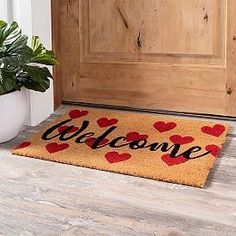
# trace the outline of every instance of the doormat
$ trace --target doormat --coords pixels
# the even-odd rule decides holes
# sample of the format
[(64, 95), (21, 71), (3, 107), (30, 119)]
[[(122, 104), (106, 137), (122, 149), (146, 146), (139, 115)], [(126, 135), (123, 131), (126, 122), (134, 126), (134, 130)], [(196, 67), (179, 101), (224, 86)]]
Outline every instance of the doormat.
[(74, 165), (136, 176), (175, 183), (183, 184), (200, 187), (203, 187), (209, 173), (216, 159), (225, 140), (229, 125), (225, 124), (194, 120), (186, 118), (182, 119), (151, 114), (119, 111), (115, 111), (104, 109), (88, 108), (81, 107), (71, 110), (28, 140), (21, 144), (12, 151), (13, 154)]

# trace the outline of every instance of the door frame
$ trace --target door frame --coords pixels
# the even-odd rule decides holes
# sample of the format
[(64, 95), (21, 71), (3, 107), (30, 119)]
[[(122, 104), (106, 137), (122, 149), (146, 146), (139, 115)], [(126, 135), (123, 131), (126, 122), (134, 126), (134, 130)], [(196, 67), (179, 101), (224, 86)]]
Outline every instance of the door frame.
[(53, 67), (54, 85), (54, 108), (56, 109), (62, 104), (63, 100), (62, 77), (61, 79), (61, 66), (60, 61), (61, 56), (60, 51), (61, 53), (60, 46), (60, 30), (59, 32), (60, 26), (60, 5), (59, 0), (51, 0), (51, 9), (52, 15), (51, 13), (52, 27), (52, 47), (59, 61), (59, 64)]

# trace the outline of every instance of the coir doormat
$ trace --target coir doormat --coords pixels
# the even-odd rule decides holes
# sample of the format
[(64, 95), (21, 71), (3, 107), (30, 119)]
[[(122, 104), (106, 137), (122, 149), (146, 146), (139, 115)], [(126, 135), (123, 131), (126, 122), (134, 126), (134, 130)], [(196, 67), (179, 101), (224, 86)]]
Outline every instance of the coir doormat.
[(225, 140), (229, 125), (189, 119), (181, 119), (141, 113), (114, 111), (103, 109), (90, 108), (86, 109), (80, 107), (70, 111), (28, 140), (21, 144), (12, 151), (13, 154), (21, 155), (46, 160), (86, 167), (143, 177), (194, 186), (203, 187), (210, 170), (213, 166), (215, 160), (218, 155)]

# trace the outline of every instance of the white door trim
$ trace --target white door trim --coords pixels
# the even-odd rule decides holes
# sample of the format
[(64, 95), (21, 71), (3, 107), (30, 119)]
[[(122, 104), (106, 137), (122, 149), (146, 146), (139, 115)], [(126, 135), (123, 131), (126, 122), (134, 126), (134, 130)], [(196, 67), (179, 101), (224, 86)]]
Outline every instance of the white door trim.
[[(17, 21), (25, 34), (27, 34), (30, 38), (34, 35), (38, 35), (41, 39), (45, 46), (50, 49), (52, 48), (51, 27), (51, 1), (49, 0), (10, 0), (1, 0), (0, 18), (9, 22), (13, 20)], [(27, 91), (27, 95), (29, 99), (29, 113), (25, 124), (34, 126), (38, 124), (48, 117), (54, 110), (53, 87), (53, 83), (51, 83), (51, 87), (47, 92), (43, 93), (32, 91)]]

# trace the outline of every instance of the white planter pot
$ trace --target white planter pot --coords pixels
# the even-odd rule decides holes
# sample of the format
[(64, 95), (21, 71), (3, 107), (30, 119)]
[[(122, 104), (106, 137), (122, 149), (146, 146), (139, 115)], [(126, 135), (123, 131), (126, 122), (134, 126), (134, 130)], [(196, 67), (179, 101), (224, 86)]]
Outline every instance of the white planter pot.
[(0, 95), (0, 143), (2, 143), (10, 140), (17, 136), (24, 124), (27, 113), (28, 106), (27, 103), (26, 94), (24, 89), (20, 90), (22, 91), (16, 91), (8, 94), (2, 95)]

